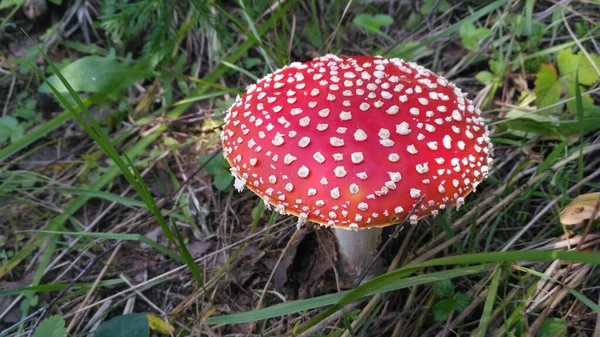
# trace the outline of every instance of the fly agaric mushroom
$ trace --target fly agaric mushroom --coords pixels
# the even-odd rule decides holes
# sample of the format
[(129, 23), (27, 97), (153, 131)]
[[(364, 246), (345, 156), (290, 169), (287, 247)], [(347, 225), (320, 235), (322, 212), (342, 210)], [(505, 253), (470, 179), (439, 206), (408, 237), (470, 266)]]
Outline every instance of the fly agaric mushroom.
[(423, 216), (434, 215), (449, 205), (462, 206), (465, 197), (487, 176), (492, 146), (480, 112), (461, 90), (447, 80), (418, 65), (398, 59), (364, 56), (347, 57), (328, 55), (303, 63), (293, 63), (261, 79), (238, 98), (226, 115), (222, 139), (224, 156), (230, 164), (238, 192), (246, 186), (282, 214), (292, 214), (298, 217), (298, 226), (308, 221), (334, 227), (343, 276), (358, 277), (371, 263), (381, 236), (381, 227), (401, 223), (421, 198), (424, 198), (408, 219), (412, 225)]

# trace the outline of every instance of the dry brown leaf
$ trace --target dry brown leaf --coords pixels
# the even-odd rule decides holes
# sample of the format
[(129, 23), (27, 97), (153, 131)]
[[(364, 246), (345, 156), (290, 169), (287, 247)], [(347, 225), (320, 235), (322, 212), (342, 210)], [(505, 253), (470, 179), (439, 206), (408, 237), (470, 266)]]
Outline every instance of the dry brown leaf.
[[(578, 224), (586, 220), (591, 218), (597, 203), (600, 202), (600, 191), (595, 193), (589, 193), (580, 195), (569, 204), (564, 209), (561, 213), (560, 218), (561, 223), (567, 225), (573, 225)], [(600, 218), (600, 212), (597, 212), (596, 219)]]

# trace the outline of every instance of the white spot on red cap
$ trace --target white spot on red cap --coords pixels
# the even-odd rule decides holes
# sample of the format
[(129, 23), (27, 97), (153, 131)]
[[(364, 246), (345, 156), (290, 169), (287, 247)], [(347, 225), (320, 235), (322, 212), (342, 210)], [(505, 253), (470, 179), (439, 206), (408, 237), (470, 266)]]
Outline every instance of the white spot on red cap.
[(367, 138), (367, 134), (361, 129), (357, 129), (354, 134), (354, 139), (357, 141), (365, 141)]

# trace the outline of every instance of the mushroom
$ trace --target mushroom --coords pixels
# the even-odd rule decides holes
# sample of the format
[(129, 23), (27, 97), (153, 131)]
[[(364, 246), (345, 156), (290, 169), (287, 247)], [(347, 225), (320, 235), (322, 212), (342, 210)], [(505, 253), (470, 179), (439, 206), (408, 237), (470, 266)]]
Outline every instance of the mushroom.
[(237, 190), (241, 191), (246, 186), (282, 214), (292, 214), (298, 217), (299, 227), (308, 221), (333, 228), (338, 246), (341, 275), (348, 279), (358, 277), (369, 268), (381, 238), (381, 228), (408, 220), (412, 224), (425, 215), (435, 215), (449, 205), (462, 206), (465, 198), (488, 175), (492, 147), (484, 121), (479, 111), (461, 90), (444, 78), (414, 63), (380, 57), (327, 55), (304, 63), (295, 62), (266, 76), (247, 88), (228, 111), (222, 135), (223, 154), (230, 164)]

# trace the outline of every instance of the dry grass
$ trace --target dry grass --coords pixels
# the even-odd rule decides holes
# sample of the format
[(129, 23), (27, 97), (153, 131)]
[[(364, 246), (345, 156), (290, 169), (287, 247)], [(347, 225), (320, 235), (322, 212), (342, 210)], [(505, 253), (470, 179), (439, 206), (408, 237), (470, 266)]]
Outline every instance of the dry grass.
[[(411, 11), (421, 11), (424, 3), (357, 2), (300, 1), (292, 6), (247, 4), (246, 12), (234, 2), (208, 7), (223, 25), (194, 24), (154, 69), (172, 73), (135, 82), (114, 99), (89, 95), (93, 112), (119, 151), (128, 151), (171, 227), (178, 229), (203, 278), (199, 286), (187, 266), (127, 234), (141, 234), (177, 253), (128, 182), (112, 170), (112, 163), (77, 123), (65, 117), (46, 133), (31, 128), (32, 141), (10, 153), (9, 141), (0, 147), (0, 234), (5, 238), (3, 263), (0, 272), (0, 319), (0, 336), (27, 336), (42, 313), (62, 315), (72, 336), (86, 335), (111, 317), (132, 312), (147, 312), (167, 319), (180, 336), (287, 335), (322, 309), (317, 309), (253, 323), (205, 325), (207, 317), (243, 312), (338, 291), (333, 241), (327, 229), (307, 226), (296, 232), (294, 219), (264, 211), (254, 194), (218, 190), (199, 158), (219, 151), (218, 133), (223, 110), (239, 90), (253, 81), (244, 71), (259, 76), (292, 60), (305, 60), (324, 53), (353, 54), (387, 53), (412, 59), (452, 79), (476, 100), (493, 126), (496, 160), (491, 176), (459, 211), (451, 210), (434, 219), (425, 219), (417, 226), (407, 226), (382, 255), (390, 270), (444, 256), (466, 253), (547, 249), (599, 251), (600, 234), (597, 220), (570, 227), (559, 225), (559, 211), (576, 195), (600, 189), (600, 124), (585, 134), (560, 138), (548, 134), (518, 135), (518, 125), (506, 123), (506, 113), (514, 107), (535, 115), (534, 79), (540, 63), (555, 63), (555, 46), (581, 49), (588, 54), (600, 54), (597, 31), (600, 5), (593, 1), (536, 2), (528, 13), (528, 1), (499, 6), (476, 20), (478, 27), (489, 27), (491, 34), (475, 52), (464, 47), (455, 25), (481, 6), (465, 1), (452, 2), (449, 9), (423, 15), (422, 23), (410, 30), (406, 27)], [(432, 307), (440, 300), (429, 283), (371, 297), (331, 316), (305, 335), (356, 336), (432, 336), (477, 335), (494, 274), (499, 284), (488, 315), (486, 336), (535, 335), (550, 318), (565, 319), (569, 336), (600, 336), (599, 314), (567, 290), (573, 289), (600, 304), (600, 275), (595, 265), (558, 261), (497, 263), (488, 272), (452, 279), (455, 290), (471, 298), (463, 312), (454, 312), (442, 321), (433, 320)], [(6, 117), (33, 98), (42, 124), (61, 118), (61, 107), (48, 95), (36, 92), (39, 81), (32, 72), (19, 71), (29, 42), (17, 29), (23, 27), (56, 63), (85, 56), (91, 50), (75, 44), (90, 39), (97, 48), (106, 49), (115, 43), (101, 26), (92, 34), (89, 26), (64, 30), (68, 14), (86, 9), (98, 24), (98, 2), (66, 1), (62, 7), (51, 6), (49, 15), (34, 23), (18, 13), (8, 16), (10, 9), (0, 10), (14, 26), (0, 25), (0, 106)], [(351, 24), (358, 13), (388, 14), (395, 22), (381, 30), (395, 42)], [(515, 14), (546, 25), (541, 37), (534, 41), (511, 30)], [(515, 60), (495, 83), (483, 84), (474, 77), (481, 71), (490, 71), (488, 59)], [(116, 47), (120, 56), (132, 53), (134, 59), (146, 59), (142, 43), (132, 40)], [(244, 14), (253, 14), (255, 27), (261, 28), (269, 18), (281, 17), (254, 41)], [(40, 231), (51, 229), (71, 232), (115, 234), (110, 238), (75, 235), (50, 235), (41, 240)], [(237, 68), (210, 79), (226, 56), (234, 55)], [(193, 10), (176, 7), (172, 13), (183, 27)], [(585, 89), (597, 105), (600, 101), (597, 83)], [(424, 269), (416, 274), (450, 270), (449, 266)], [(563, 141), (568, 144), (553, 160), (550, 155)], [(209, 88), (199, 96), (191, 90), (194, 85)], [(62, 225), (54, 227), (60, 214), (67, 214)], [(310, 6), (315, 6), (322, 14), (313, 18)], [(320, 44), (310, 42), (318, 28)], [(571, 118), (563, 109), (557, 118)], [(72, 203), (87, 195), (78, 208)], [(243, 41), (249, 41), (251, 48), (242, 50)], [(45, 62), (38, 57), (37, 66), (45, 68)], [(553, 279), (541, 281), (539, 273)]]

